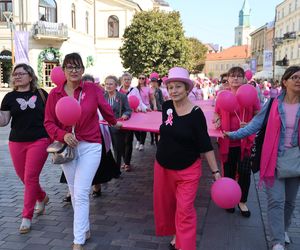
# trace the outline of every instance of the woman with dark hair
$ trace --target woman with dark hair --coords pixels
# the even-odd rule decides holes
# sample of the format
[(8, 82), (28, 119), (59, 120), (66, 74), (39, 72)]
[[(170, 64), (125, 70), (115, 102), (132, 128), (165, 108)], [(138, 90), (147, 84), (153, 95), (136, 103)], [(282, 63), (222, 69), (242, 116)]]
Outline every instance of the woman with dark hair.
[(0, 126), (6, 126), (11, 120), (11, 129), (9, 137), (9, 150), (16, 173), (23, 183), (25, 187), (24, 192), (24, 205), (22, 215), (22, 222), (19, 231), (22, 234), (28, 233), (31, 228), (31, 221), (33, 216), (35, 203), (36, 205), (36, 213), (39, 215), (43, 214), (45, 207), (49, 200), (45, 192), (41, 187), (39, 181), (39, 177), (48, 155), (46, 150), (50, 142), (49, 137), (43, 125), (44, 117), (45, 103), (48, 93), (41, 89), (37, 89), (38, 80), (32, 67), (26, 64), (17, 64), (12, 71), (12, 81), (13, 91), (6, 94), (1, 104), (0, 119)]
[[(70, 147), (75, 148), (75, 159), (70, 162), (62, 164), (63, 171), (66, 177), (71, 196), (74, 213), (73, 231), (74, 237), (73, 246), (73, 250), (81, 250), (86, 240), (90, 238), (89, 209), (89, 196), (91, 184), (100, 163), (102, 146), (101, 143), (101, 136), (99, 126), (99, 120), (97, 110), (99, 109), (103, 117), (112, 125), (119, 128), (122, 124), (115, 119), (110, 106), (105, 100), (102, 92), (99, 87), (92, 83), (80, 81), (84, 72), (84, 66), (80, 55), (76, 53), (72, 53), (65, 56), (62, 67), (64, 71), (66, 79), (65, 83), (55, 88), (50, 92), (46, 106), (45, 125), (47, 131), (52, 139), (68, 144)], [(55, 107), (58, 101), (65, 96), (69, 96), (73, 97), (80, 102), (81, 110), (81, 117), (74, 129), (61, 123), (56, 116)]]
[[(300, 182), (300, 175), (291, 173), (289, 178), (284, 176), (281, 170), (284, 167), (290, 171), (295, 167), (300, 168), (300, 132), (299, 128), (300, 116), (300, 66), (290, 66), (284, 73), (281, 81), (282, 91), (280, 95), (275, 98), (271, 104), (261, 155), (260, 170), (260, 181), (265, 182), (266, 186), (268, 205), (267, 213), (269, 230), (273, 247), (272, 250), (285, 250), (285, 243), (291, 243), (287, 231), (291, 223), (291, 219)], [(234, 140), (243, 138), (257, 132), (261, 129), (270, 101), (270, 99), (259, 113), (253, 119), (248, 125), (234, 132), (226, 132), (225, 135)]]
[[(235, 140), (231, 141), (227, 138), (218, 138), (220, 158), (223, 166), (224, 176), (234, 179), (238, 176), (238, 182), (242, 191), (242, 196), (238, 207), (242, 216), (246, 217), (250, 217), (251, 213), (246, 204), (247, 201), (251, 178), (251, 170), (249, 164), (249, 159), (251, 146), (253, 145), (254, 136), (249, 136), (243, 140)], [(235, 112), (228, 112), (222, 109), (222, 107), (216, 106), (215, 109), (215, 121), (216, 127), (226, 131), (234, 131), (249, 122), (260, 109), (258, 96), (253, 105), (247, 107), (237, 106)], [(245, 71), (240, 67), (232, 67), (228, 72), (228, 81), (231, 92), (235, 95), (239, 87), (245, 84)], [(225, 210), (230, 213), (235, 213), (235, 208)]]

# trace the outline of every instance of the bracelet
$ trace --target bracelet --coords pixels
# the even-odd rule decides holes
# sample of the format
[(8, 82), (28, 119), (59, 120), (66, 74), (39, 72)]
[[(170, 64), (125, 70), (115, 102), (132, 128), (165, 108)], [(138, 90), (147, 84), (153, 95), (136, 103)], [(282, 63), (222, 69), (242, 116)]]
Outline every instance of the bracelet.
[(220, 173), (219, 169), (215, 171), (212, 171), (212, 175), (215, 175), (216, 173)]

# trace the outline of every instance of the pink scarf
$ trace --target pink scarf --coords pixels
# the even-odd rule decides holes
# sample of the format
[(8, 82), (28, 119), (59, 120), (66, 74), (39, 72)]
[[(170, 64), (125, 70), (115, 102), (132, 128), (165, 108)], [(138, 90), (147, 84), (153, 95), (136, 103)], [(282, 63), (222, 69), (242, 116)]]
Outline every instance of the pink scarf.
[[(227, 162), (228, 158), (229, 148), (229, 139), (227, 138), (219, 138), (218, 140), (219, 146), (219, 150), (221, 162), (223, 163)], [(241, 158), (242, 160), (244, 156), (249, 156), (250, 154), (250, 150), (254, 140), (255, 136), (256, 135), (252, 135), (241, 140)], [(224, 131), (230, 131), (230, 113), (223, 110), (221, 110), (221, 127), (220, 129)], [(253, 117), (253, 107), (249, 107), (245, 109), (244, 122), (249, 122)]]
[(278, 100), (274, 98), (270, 112), (267, 124), (265, 136), (261, 154), (260, 173), (260, 186), (263, 181), (267, 186), (272, 186), (274, 179), (278, 152), (278, 148), (280, 133), (281, 122), (278, 110)]

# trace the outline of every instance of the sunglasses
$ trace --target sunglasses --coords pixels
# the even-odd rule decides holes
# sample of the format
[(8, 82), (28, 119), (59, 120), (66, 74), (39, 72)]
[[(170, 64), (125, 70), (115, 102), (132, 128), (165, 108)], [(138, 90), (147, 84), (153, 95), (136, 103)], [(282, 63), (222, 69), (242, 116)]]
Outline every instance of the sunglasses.
[(140, 77), (137, 79), (141, 80), (145, 80), (145, 77)]
[(228, 80), (222, 80), (222, 83), (228, 83)]

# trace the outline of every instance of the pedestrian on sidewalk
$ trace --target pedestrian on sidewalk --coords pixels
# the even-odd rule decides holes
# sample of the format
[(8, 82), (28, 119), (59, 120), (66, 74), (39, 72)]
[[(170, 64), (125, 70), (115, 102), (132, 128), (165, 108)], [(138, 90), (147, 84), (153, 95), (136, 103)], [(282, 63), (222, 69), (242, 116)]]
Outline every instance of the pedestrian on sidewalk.
[(9, 137), (9, 150), (16, 173), (24, 185), (24, 203), (22, 215), (22, 222), (19, 231), (22, 234), (28, 233), (31, 229), (31, 222), (34, 212), (34, 208), (36, 203), (36, 214), (40, 215), (44, 213), (45, 207), (49, 200), (47, 195), (40, 185), (39, 178), (41, 172), (48, 155), (46, 149), (51, 142), (43, 124), (44, 118), (45, 103), (48, 95), (45, 90), (37, 88), (38, 84), (38, 79), (32, 67), (26, 64), (19, 64), (14, 67), (11, 75), (13, 91), (6, 94), (1, 104), (0, 119), (0, 126), (6, 126), (11, 121), (11, 129)]
[[(62, 168), (66, 178), (71, 196), (74, 213), (73, 230), (74, 238), (73, 250), (82, 250), (86, 240), (90, 238), (89, 211), (89, 195), (92, 181), (98, 168), (101, 158), (101, 151), (102, 149), (98, 115), (97, 110), (99, 109), (104, 118), (112, 125), (116, 127), (121, 127), (121, 123), (114, 118), (113, 113), (109, 105), (106, 101), (100, 88), (96, 84), (80, 81), (84, 72), (84, 68), (81, 56), (76, 53), (72, 53), (65, 56), (62, 67), (66, 78), (66, 82), (52, 90), (49, 95), (46, 107), (45, 120), (44, 124), (48, 133), (52, 139), (65, 143), (74, 148), (76, 155), (74, 160), (70, 162), (62, 164)], [(55, 112), (55, 108), (58, 101), (65, 96), (70, 96), (78, 100), (80, 95), (81, 117), (75, 127), (75, 134), (72, 133), (72, 128), (59, 122)]]
[[(242, 196), (238, 205), (241, 215), (245, 217), (250, 217), (251, 213), (246, 204), (251, 181), (251, 171), (249, 163), (249, 158), (255, 135), (250, 135), (243, 140), (233, 140), (231, 141), (227, 138), (218, 138), (220, 158), (223, 168), (224, 176), (234, 179), (238, 178), (238, 182), (242, 191)], [(215, 115), (214, 122), (217, 128), (227, 131), (234, 131), (245, 125), (247, 123), (259, 112), (260, 108), (259, 98), (257, 98), (252, 106), (244, 107), (237, 105), (235, 112), (228, 112), (224, 110), (219, 106), (215, 106)], [(239, 87), (246, 83), (245, 80), (245, 71), (240, 67), (232, 67), (228, 72), (228, 81), (231, 92), (235, 95)], [(230, 213), (234, 213), (236, 208), (230, 208), (225, 210)]]
[(189, 74), (187, 69), (176, 67), (169, 70), (169, 77), (166, 83), (171, 99), (165, 102), (162, 107), (162, 123), (160, 127), (160, 138), (157, 149), (156, 160), (154, 166), (154, 214), (156, 233), (159, 236), (165, 236), (172, 235), (173, 239), (170, 243), (170, 249), (192, 250), (196, 250), (196, 229), (197, 221), (194, 203), (201, 174), (201, 163), (200, 154), (203, 153), (207, 159), (209, 165), (215, 180), (221, 177), (217, 164), (212, 145), (207, 130), (206, 119), (200, 107), (196, 106), (188, 99), (188, 95), (193, 87), (193, 83), (189, 78)]
[[(267, 213), (269, 230), (271, 237), (271, 242), (273, 246), (272, 250), (284, 250), (285, 244), (290, 242), (287, 231), (291, 223), (291, 219), (300, 182), (300, 174), (291, 170), (296, 168), (300, 169), (300, 151), (299, 147), (300, 135), (299, 125), (300, 119), (300, 66), (290, 66), (284, 73), (281, 80), (282, 91), (280, 95), (274, 99), (270, 111), (267, 123), (265, 136), (261, 154), (260, 171), (260, 182), (265, 181), (268, 200), (268, 206)], [(258, 115), (246, 126), (234, 132), (227, 132), (224, 134), (233, 140), (243, 138), (257, 132), (261, 129), (269, 105), (270, 99)], [(287, 162), (286, 168), (291, 172), (290, 177), (284, 178), (280, 176), (282, 167)]]

